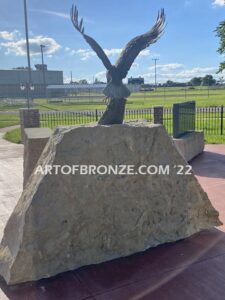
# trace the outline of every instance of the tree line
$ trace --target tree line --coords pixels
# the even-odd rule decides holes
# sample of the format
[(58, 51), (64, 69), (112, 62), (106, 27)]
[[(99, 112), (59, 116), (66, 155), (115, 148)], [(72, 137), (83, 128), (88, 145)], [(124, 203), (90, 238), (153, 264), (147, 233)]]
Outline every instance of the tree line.
[(190, 80), (191, 81), (185, 82), (176, 82), (169, 80), (163, 85), (165, 86), (176, 87), (183, 86), (181, 87), (188, 86), (213, 86), (217, 84), (222, 84), (222, 82), (220, 81), (217, 82), (212, 75), (207, 75), (203, 77), (195, 77)]

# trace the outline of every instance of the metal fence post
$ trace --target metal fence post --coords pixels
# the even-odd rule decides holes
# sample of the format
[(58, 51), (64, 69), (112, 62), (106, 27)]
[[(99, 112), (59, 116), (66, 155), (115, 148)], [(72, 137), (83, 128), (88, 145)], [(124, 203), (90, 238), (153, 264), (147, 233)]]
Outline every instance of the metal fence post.
[(96, 108), (95, 115), (96, 123), (98, 120), (98, 110)]
[(223, 115), (224, 111), (224, 107), (225, 106), (221, 105), (221, 135), (223, 135), (223, 117), (224, 113)]

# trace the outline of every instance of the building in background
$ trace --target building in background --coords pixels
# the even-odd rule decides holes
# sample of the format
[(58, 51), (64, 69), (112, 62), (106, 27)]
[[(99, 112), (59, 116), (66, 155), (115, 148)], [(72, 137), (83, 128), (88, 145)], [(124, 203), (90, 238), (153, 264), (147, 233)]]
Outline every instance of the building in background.
[[(17, 69), (5, 70), (0, 70), (0, 98), (13, 98), (17, 99), (26, 98), (26, 91), (21, 89), (21, 85), (27, 85), (28, 81), (28, 73), (26, 68), (15, 68)], [(34, 91), (32, 91), (32, 98), (39, 98), (44, 97), (45, 93), (45, 86), (43, 82), (43, 69), (42, 65), (37, 65), (35, 70), (31, 71), (32, 80), (32, 84), (34, 88)], [(47, 70), (47, 66), (45, 64), (44, 66), (45, 78), (46, 86), (51, 85), (59, 85), (63, 84), (63, 71), (53, 71)]]
[(131, 84), (136, 85), (143, 85), (144, 83), (144, 78), (140, 77), (136, 78), (131, 77), (129, 78), (128, 79), (128, 85), (133, 85)]
[[(81, 80), (79, 84), (77, 83), (70, 84), (52, 85), (48, 85), (46, 89), (46, 98), (50, 101), (65, 101), (73, 99), (79, 99), (79, 101), (85, 100), (88, 99), (88, 100), (93, 99), (105, 99), (105, 95), (103, 95), (103, 92), (106, 87), (107, 83), (93, 83), (95, 84), (81, 83), (85, 81)], [(127, 88), (129, 89), (131, 93), (139, 92), (141, 88), (141, 84), (126, 84)], [(58, 98), (60, 100), (55, 100)]]
[(142, 86), (144, 83), (144, 78), (140, 77), (135, 78), (131, 77), (129, 79), (128, 77), (128, 82), (127, 86), (131, 93), (138, 92), (140, 91)]
[[(90, 96), (90, 94), (100, 94), (97, 96), (93, 96), (96, 98), (103, 98), (103, 94), (102, 96), (103, 91), (106, 86), (106, 84), (84, 84), (80, 83), (82, 84), (72, 84), (52, 85), (48, 85), (47, 88), (47, 97), (49, 100), (55, 98), (59, 98), (70, 99), (74, 97), (77, 97), (78, 94), (85, 94)], [(79, 96), (80, 99), (85, 99), (88, 97), (86, 96)]]
[(43, 64), (36, 64), (35, 66), (36, 70), (44, 72), (43, 71), (43, 70), (46, 71), (47, 71), (47, 65), (45, 64), (41, 65)]

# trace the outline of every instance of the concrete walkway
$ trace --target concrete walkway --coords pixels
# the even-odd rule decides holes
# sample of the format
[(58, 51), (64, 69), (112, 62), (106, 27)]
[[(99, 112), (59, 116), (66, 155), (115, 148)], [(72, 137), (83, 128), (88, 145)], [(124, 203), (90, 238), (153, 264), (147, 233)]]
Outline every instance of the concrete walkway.
[(0, 131), (0, 241), (2, 238), (3, 230), (8, 219), (19, 198), (22, 191), (22, 185), (23, 175), (22, 177), (23, 169), (23, 145), (14, 144), (7, 141), (3, 139), (4, 134), (9, 131), (13, 129), (18, 128), (18, 126), (11, 126), (13, 127), (1, 128)]
[[(86, 300), (90, 299), (101, 300), (199, 300), (225, 300), (225, 226), (201, 232), (187, 239), (173, 243), (163, 245), (129, 257), (115, 260), (97, 265), (89, 266), (36, 282), (8, 287), (4, 282), (0, 282), (0, 300), (8, 299), (13, 300)], [(225, 145), (207, 145), (204, 153), (192, 162), (193, 169), (200, 183), (208, 194), (213, 205), (219, 210), (221, 221), (225, 224)], [(3, 187), (4, 197), (0, 199), (6, 201), (2, 208), (7, 208), (7, 203), (14, 203), (9, 207), (8, 212), (16, 202), (16, 194), (20, 194), (22, 183), (22, 146), (12, 145), (2, 141), (0, 145), (0, 163), (4, 168), (0, 183)], [(9, 154), (2, 153), (2, 149)]]

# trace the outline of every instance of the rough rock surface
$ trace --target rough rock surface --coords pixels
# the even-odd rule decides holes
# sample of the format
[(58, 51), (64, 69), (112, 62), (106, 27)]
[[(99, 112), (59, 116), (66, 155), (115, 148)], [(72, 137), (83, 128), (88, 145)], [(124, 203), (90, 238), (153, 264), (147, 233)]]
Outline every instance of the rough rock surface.
[(10, 285), (51, 276), (61, 272), (77, 268), (84, 265), (93, 264), (132, 254), (163, 243), (175, 241), (189, 236), (201, 230), (220, 225), (217, 212), (212, 206), (206, 194), (202, 189), (193, 175), (178, 175), (174, 165), (186, 165), (185, 161), (178, 152), (163, 127), (159, 125), (150, 126), (133, 124), (134, 125), (94, 126), (59, 128), (50, 139), (43, 152), (38, 164), (43, 166), (47, 164), (62, 165), (164, 165), (170, 165), (170, 175), (61, 175), (52, 175), (32, 174), (18, 203), (6, 226), (0, 250), (0, 273)]
[(205, 143), (204, 142), (204, 133), (203, 131), (199, 131), (197, 132), (191, 132), (186, 134), (180, 138), (178, 139), (173, 138), (173, 141), (176, 147), (185, 160), (189, 162), (194, 158), (203, 152), (204, 150)]

